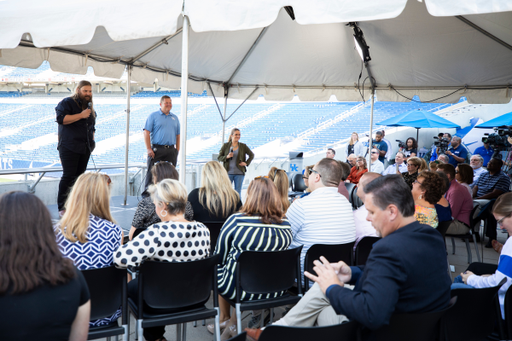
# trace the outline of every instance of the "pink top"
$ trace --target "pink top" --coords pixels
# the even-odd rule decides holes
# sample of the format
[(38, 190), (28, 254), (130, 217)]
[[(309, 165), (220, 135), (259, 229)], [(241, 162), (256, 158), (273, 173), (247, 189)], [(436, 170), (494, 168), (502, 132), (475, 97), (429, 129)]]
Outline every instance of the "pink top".
[(473, 208), (473, 200), (470, 194), (466, 188), (460, 184), (455, 180), (450, 181), (450, 186), (446, 194), (446, 198), (450, 204), (452, 215), (454, 218), (470, 226), (470, 214)]

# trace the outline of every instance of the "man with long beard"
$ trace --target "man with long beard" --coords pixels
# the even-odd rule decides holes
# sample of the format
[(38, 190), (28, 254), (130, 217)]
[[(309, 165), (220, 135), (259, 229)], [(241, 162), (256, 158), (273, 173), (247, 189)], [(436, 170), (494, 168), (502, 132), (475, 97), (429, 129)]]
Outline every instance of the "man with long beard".
[(59, 215), (63, 215), (68, 194), (76, 179), (86, 170), (89, 159), (95, 144), (94, 138), (96, 115), (92, 105), (92, 85), (89, 81), (81, 80), (78, 85), (75, 92), (72, 96), (63, 99), (56, 107), (56, 120), (58, 124), (58, 148), (63, 170), (63, 174), (59, 185), (58, 200), (58, 205)]

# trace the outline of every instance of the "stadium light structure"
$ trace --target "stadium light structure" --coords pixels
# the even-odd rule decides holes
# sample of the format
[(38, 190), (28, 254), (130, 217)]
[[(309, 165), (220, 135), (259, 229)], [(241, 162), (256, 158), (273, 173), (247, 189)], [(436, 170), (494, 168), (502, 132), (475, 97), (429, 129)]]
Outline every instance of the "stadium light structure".
[(362, 30), (358, 27), (357, 23), (352, 22), (348, 24), (354, 31), (354, 36), (353, 34), (356, 49), (360, 56), (363, 62), (366, 63), (370, 61), (371, 59), (369, 51), (369, 47), (366, 42)]

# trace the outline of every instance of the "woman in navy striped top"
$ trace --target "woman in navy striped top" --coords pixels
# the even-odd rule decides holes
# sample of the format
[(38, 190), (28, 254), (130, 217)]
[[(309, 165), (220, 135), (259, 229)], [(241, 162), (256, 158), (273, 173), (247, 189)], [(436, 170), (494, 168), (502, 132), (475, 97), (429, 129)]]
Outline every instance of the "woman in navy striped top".
[[(227, 219), (221, 230), (215, 252), (220, 255), (220, 263), (218, 267), (218, 285), (220, 294), (230, 299), (235, 299), (235, 274), (236, 262), (242, 251), (278, 251), (288, 249), (292, 239), (292, 234), (290, 223), (283, 216), (283, 208), (278, 191), (274, 183), (267, 177), (257, 177), (250, 184), (247, 191), (247, 199), (240, 212), (232, 215)], [(225, 340), (236, 335), (236, 317), (234, 313), (231, 317), (229, 303), (219, 296), (221, 327), (225, 329), (221, 339)], [(241, 296), (242, 300), (251, 300), (278, 296), (282, 293), (271, 293), (264, 295), (255, 295), (242, 292)]]

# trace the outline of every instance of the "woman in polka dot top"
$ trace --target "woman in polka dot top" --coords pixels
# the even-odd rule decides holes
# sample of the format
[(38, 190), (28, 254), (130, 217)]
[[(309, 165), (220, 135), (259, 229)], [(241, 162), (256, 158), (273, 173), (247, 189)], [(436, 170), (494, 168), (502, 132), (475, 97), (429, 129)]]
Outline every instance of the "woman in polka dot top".
[[(168, 262), (182, 262), (198, 260), (209, 256), (210, 240), (210, 234), (208, 228), (200, 222), (191, 222), (185, 219), (184, 215), (187, 201), (187, 192), (185, 186), (176, 180), (166, 179), (148, 188), (155, 205), (156, 212), (162, 221), (151, 226), (137, 236), (133, 240), (119, 248), (114, 256), (114, 263), (118, 268), (135, 267), (140, 266), (143, 261), (150, 260)], [(165, 326), (144, 329), (144, 336), (147, 341), (164, 340)], [(138, 282), (136, 278), (128, 284), (128, 295), (137, 300)]]

